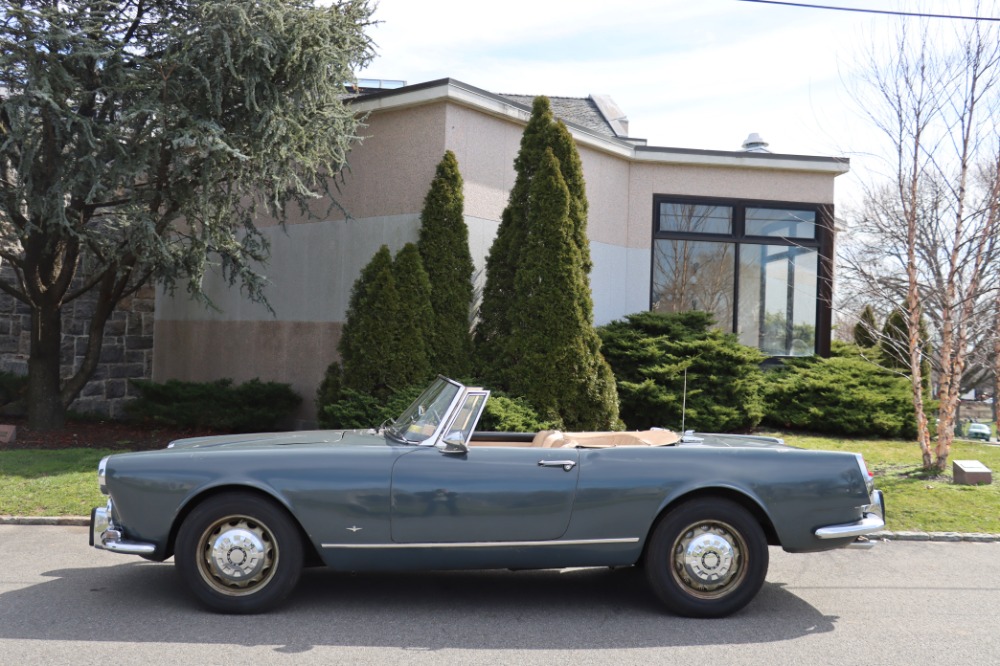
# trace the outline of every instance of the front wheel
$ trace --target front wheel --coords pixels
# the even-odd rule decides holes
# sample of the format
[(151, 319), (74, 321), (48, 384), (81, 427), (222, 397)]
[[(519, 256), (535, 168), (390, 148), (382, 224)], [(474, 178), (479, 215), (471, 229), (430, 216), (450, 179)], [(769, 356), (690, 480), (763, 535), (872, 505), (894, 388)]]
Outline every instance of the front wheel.
[(297, 526), (285, 510), (271, 501), (249, 493), (228, 493), (207, 500), (194, 509), (182, 524), (178, 533), (174, 556), (177, 569), (198, 600), (209, 609), (224, 613), (246, 614), (267, 611), (283, 601), (296, 585), (303, 567), (303, 546)]
[(671, 612), (688, 617), (722, 617), (732, 614), (747, 605), (759, 591), (764, 581), (768, 565), (768, 548), (762, 528), (748, 511), (736, 503), (720, 498), (709, 498), (689, 501), (676, 507), (657, 524), (651, 535), (645, 563), (647, 577), (655, 594)]

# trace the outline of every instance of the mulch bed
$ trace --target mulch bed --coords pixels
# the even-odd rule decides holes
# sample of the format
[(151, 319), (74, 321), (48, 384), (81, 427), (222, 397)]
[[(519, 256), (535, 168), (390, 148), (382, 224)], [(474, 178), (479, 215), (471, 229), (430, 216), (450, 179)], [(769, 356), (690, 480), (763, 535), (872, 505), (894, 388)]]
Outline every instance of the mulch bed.
[(67, 423), (65, 427), (53, 430), (31, 430), (24, 419), (0, 419), (0, 424), (16, 426), (16, 440), (7, 444), (0, 443), (0, 449), (33, 449), (46, 450), (76, 448), (87, 448), (137, 450), (150, 450), (164, 448), (170, 442), (176, 439), (214, 434), (203, 430), (176, 428), (111, 421), (81, 421)]

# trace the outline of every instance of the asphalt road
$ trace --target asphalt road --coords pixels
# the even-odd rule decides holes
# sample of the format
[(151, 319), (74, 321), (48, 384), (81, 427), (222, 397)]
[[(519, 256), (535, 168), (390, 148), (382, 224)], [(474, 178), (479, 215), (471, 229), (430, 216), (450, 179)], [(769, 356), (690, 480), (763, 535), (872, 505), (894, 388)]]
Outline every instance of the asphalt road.
[(772, 547), (770, 572), (760, 596), (738, 615), (721, 620), (690, 620), (663, 614), (646, 588), (640, 571), (596, 569), (536, 572), (456, 572), (425, 574), (356, 575), (309, 569), (289, 605), (270, 615), (245, 617), (212, 615), (199, 610), (188, 597), (171, 563), (159, 564), (88, 548), (85, 527), (0, 526), (0, 665), (23, 664), (523, 664), (758, 664), (803, 666), (817, 664), (998, 664), (1000, 655), (1000, 543), (887, 542), (871, 550), (790, 555)]

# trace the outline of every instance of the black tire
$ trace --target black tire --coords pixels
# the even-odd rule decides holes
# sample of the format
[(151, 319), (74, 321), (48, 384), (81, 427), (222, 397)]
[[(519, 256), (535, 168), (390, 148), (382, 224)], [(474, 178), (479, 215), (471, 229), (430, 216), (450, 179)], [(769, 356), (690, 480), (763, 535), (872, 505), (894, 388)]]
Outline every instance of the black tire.
[(652, 531), (645, 561), (647, 578), (655, 594), (670, 611), (681, 616), (707, 618), (727, 616), (745, 607), (760, 590), (767, 572), (769, 555), (765, 536), (760, 525), (748, 511), (734, 502), (719, 498), (705, 498), (688, 501), (671, 510)]
[(199, 602), (211, 610), (222, 613), (247, 614), (264, 612), (281, 603), (296, 586), (303, 567), (303, 547), (300, 533), (292, 518), (284, 508), (269, 500), (250, 493), (234, 492), (210, 498), (195, 508), (182, 523), (177, 537), (174, 557), (176, 568)]

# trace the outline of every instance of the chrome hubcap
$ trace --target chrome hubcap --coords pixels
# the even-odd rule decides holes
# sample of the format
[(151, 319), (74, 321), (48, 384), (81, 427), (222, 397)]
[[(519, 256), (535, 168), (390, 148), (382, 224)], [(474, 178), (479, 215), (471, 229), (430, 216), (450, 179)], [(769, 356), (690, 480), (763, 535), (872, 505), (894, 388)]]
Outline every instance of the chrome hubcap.
[(232, 529), (224, 532), (217, 537), (212, 545), (210, 558), (216, 575), (225, 580), (235, 583), (239, 583), (258, 575), (263, 569), (265, 565), (266, 551), (264, 542), (258, 535), (246, 529)]
[(742, 554), (746, 548), (740, 536), (726, 524), (712, 521), (708, 521), (690, 526), (676, 540), (673, 551), (673, 572), (675, 579), (691, 592), (701, 597), (716, 597), (726, 595), (734, 584), (742, 580), (744, 573)]
[(274, 572), (278, 554), (273, 538), (265, 526), (245, 517), (230, 517), (217, 522), (207, 529), (202, 538), (201, 556), (198, 563), (203, 578), (218, 591), (230, 595), (248, 594), (258, 590), (269, 582)]

